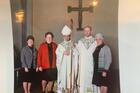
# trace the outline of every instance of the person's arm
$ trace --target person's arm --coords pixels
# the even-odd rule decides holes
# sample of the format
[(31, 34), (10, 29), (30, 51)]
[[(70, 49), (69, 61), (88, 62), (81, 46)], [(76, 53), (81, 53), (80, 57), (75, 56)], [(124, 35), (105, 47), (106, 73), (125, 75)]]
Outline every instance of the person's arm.
[(92, 46), (91, 50), (90, 50), (92, 54), (94, 52), (97, 46), (97, 44), (96, 39), (91, 46)]
[(73, 55), (79, 55), (78, 46), (78, 44), (76, 43), (74, 43), (74, 47), (72, 48), (73, 50)]
[(25, 72), (28, 72), (28, 68), (25, 58), (25, 49), (23, 48), (21, 52), (21, 60), (22, 66), (25, 70)]
[(21, 59), (22, 67), (27, 67), (26, 61), (25, 58), (25, 53), (24, 49), (22, 49), (21, 54)]
[(105, 46), (105, 65), (104, 69), (107, 70), (109, 70), (110, 65), (112, 62), (112, 57), (110, 48), (107, 46)]
[(59, 44), (56, 50), (56, 63), (57, 69), (59, 69), (62, 63), (63, 57), (64, 55), (63, 54), (64, 50), (62, 46), (60, 45)]
[(35, 61), (34, 66), (36, 69), (36, 73), (38, 71), (37, 62), (37, 56), (38, 52), (36, 48), (34, 50), (34, 61)]
[(37, 66), (40, 71), (42, 71), (42, 49), (41, 44), (38, 50), (37, 59)]
[(102, 72), (102, 76), (105, 77), (107, 76), (107, 72), (109, 69), (110, 65), (112, 61), (112, 57), (110, 49), (108, 46), (105, 46), (104, 49), (104, 70)]

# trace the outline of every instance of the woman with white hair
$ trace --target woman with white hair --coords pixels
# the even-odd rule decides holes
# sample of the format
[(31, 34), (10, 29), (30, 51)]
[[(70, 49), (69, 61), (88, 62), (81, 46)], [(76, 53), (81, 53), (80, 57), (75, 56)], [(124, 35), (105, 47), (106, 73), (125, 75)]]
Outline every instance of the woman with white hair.
[(95, 39), (96, 37), (97, 46), (93, 54), (94, 62), (93, 60), (94, 64), (94, 72), (92, 82), (93, 85), (99, 87), (100, 93), (107, 93), (109, 80), (108, 73), (110, 65), (112, 61), (111, 51), (110, 50), (109, 46), (106, 45), (104, 41), (104, 37), (101, 33), (97, 33), (99, 34), (96, 34)]

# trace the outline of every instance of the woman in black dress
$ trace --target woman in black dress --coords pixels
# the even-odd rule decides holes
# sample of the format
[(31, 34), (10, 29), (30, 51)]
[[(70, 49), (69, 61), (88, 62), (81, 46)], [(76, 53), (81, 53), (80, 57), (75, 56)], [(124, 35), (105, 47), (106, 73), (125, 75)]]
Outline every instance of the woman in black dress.
[(94, 62), (94, 71), (92, 83), (100, 88), (100, 93), (107, 93), (109, 80), (108, 74), (110, 65), (112, 61), (112, 58), (110, 49), (104, 42), (104, 38), (102, 34), (98, 33), (97, 35), (96, 33), (95, 39), (96, 37), (97, 46), (93, 54)]
[(24, 91), (24, 93), (30, 93), (31, 84), (34, 77), (34, 75), (36, 71), (35, 68), (36, 70), (36, 65), (37, 51), (35, 47), (33, 46), (34, 44), (34, 37), (30, 35), (30, 36), (27, 37), (27, 46), (24, 47), (21, 52), (21, 57), (22, 71), (22, 78), (21, 76), (22, 79)]

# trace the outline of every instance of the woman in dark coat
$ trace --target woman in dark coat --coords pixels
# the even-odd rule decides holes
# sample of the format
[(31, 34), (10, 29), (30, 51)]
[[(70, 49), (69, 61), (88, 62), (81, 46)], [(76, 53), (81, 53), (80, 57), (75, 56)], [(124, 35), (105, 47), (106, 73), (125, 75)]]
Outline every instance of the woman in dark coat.
[(23, 75), (22, 78), (23, 83), (24, 93), (30, 93), (30, 90), (32, 82), (36, 67), (37, 53), (37, 51), (35, 47), (34, 46), (34, 37), (30, 35), (30, 36), (27, 37), (27, 46), (24, 47), (21, 52), (21, 57), (22, 71), (23, 72), (22, 75)]
[(102, 34), (98, 33), (97, 35), (96, 33), (95, 39), (96, 37), (97, 46), (93, 54), (94, 62), (94, 71), (93, 78), (92, 82), (94, 86), (95, 85), (100, 88), (100, 93), (107, 93), (108, 88), (109, 78), (108, 74), (110, 65), (112, 61), (111, 51), (110, 50), (109, 46), (107, 46), (104, 42), (104, 38)]

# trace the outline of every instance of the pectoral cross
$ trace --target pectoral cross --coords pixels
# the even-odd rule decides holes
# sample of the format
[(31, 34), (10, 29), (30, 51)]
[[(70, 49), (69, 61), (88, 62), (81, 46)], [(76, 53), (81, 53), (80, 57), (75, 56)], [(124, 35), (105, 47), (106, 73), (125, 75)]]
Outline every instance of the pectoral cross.
[(83, 19), (82, 13), (88, 11), (89, 12), (93, 12), (93, 6), (86, 7), (82, 7), (82, 0), (79, 0), (79, 7), (74, 7), (68, 6), (68, 13), (72, 12), (73, 11), (77, 11), (78, 13), (78, 21), (79, 25), (78, 23), (79, 27), (78, 26), (77, 30), (83, 30), (82, 25), (83, 20), (82, 17)]

